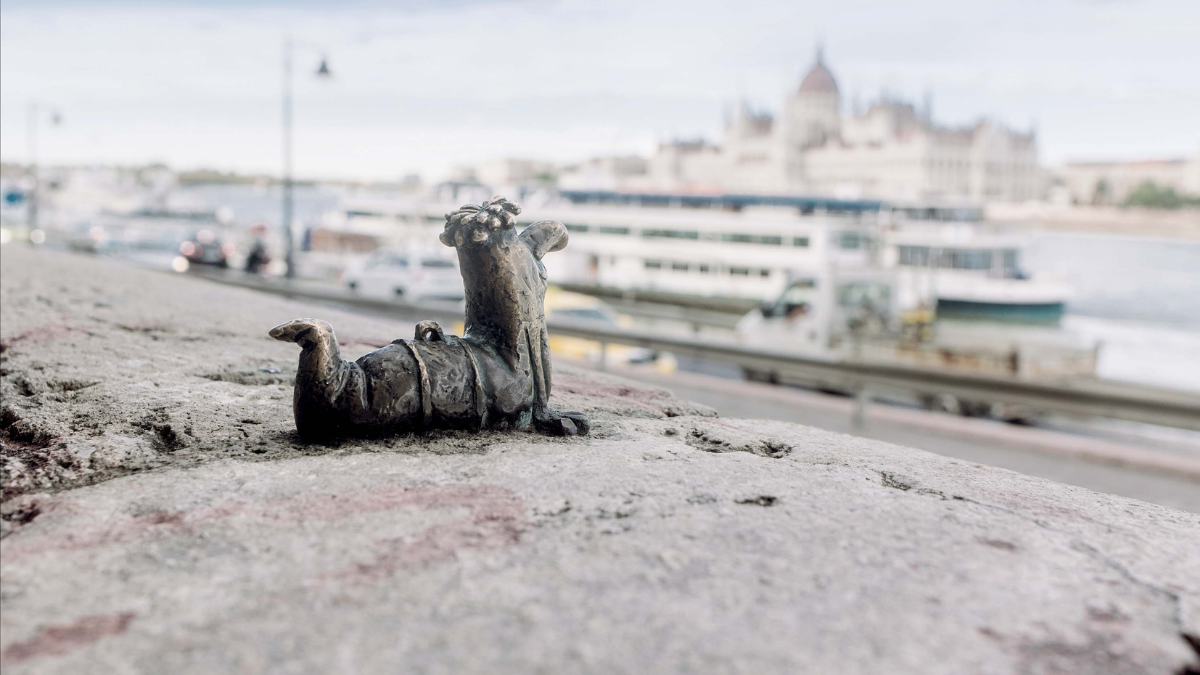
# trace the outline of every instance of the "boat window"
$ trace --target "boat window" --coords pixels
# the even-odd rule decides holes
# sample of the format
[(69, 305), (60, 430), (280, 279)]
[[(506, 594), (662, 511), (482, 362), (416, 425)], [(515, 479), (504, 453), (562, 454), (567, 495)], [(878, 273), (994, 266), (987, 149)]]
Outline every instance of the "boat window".
[(926, 267), (929, 263), (930, 251), (929, 247), (919, 246), (905, 246), (901, 245), (898, 251), (898, 265), (905, 266)]
[(841, 232), (839, 239), (839, 244), (840, 248), (848, 250), (859, 249), (862, 245), (862, 238), (860, 234), (856, 232)]
[(729, 270), (731, 275), (736, 276), (748, 276), (750, 271), (749, 268), (743, 267), (730, 267)]
[(449, 261), (441, 259), (424, 259), (421, 264), (423, 268), (446, 269), (456, 267), (453, 263)]
[(802, 309), (806, 310), (814, 303), (817, 298), (816, 281), (811, 279), (795, 281), (781, 295), (777, 303), (777, 307), (781, 308), (784, 314), (791, 315), (797, 310)]
[(771, 271), (768, 269), (760, 269), (759, 272), (759, 276), (764, 278), (768, 278), (770, 275)]
[(794, 237), (792, 241), (793, 246), (798, 247), (809, 247), (809, 237), (805, 236), (806, 237)]
[(689, 264), (686, 262), (673, 262), (671, 266), (673, 271), (678, 271), (687, 272), (689, 269)]
[(684, 239), (696, 240), (699, 239), (699, 232), (695, 231), (665, 230), (666, 229), (644, 229), (641, 234), (645, 238), (661, 238)]
[(837, 289), (838, 303), (841, 307), (852, 308), (863, 308), (882, 309), (888, 306), (890, 295), (890, 288), (886, 283), (863, 281), (841, 284)]
[(699, 269), (700, 273), (705, 274), (710, 273), (710, 265), (706, 264), (700, 264)]
[(1014, 271), (1018, 269), (1019, 265), (1019, 254), (1018, 250), (1012, 249), (1007, 249), (1003, 251), (1003, 266), (1006, 271)]
[(630, 229), (627, 227), (599, 226), (599, 233), (603, 234), (620, 235), (629, 235)]
[(588, 225), (568, 223), (563, 224), (569, 232), (575, 232), (584, 233), (588, 232), (589, 228)]
[(644, 266), (646, 270), (655, 269), (653, 270), (661, 269), (662, 265), (662, 262), (657, 260), (644, 260)]
[(744, 243), (764, 245), (781, 246), (783, 241), (781, 236), (775, 235), (759, 235), (739, 233), (724, 233), (720, 235), (720, 241), (731, 243)]
[(992, 266), (992, 252), (988, 250), (966, 249), (947, 249), (942, 251), (942, 266), (965, 270), (989, 270)]
[(979, 270), (990, 270), (992, 266), (992, 251), (988, 250), (970, 251), (967, 259), (968, 269)]

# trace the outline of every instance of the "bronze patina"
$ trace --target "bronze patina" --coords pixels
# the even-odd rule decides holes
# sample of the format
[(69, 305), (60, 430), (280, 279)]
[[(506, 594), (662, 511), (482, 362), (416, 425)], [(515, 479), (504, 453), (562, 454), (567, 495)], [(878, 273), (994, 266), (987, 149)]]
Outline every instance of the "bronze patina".
[(400, 339), (353, 362), (343, 360), (332, 328), (326, 321), (299, 318), (270, 329), (271, 338), (298, 343), (302, 348), (294, 393), (294, 414), (298, 432), (307, 439), (320, 440), (351, 436), (374, 436), (441, 429), (522, 429), (531, 425), (540, 432), (556, 435), (588, 434), (591, 424), (583, 413), (550, 410), (551, 368), (543, 304), (547, 282), (542, 256), (565, 248), (569, 238), (562, 223), (548, 220), (534, 222), (518, 234), (515, 227), (519, 206), (499, 196), (480, 205), (467, 205), (447, 215), (441, 243), (456, 248), (467, 299), (464, 336), (446, 335), (435, 321), (418, 322), (413, 340)]

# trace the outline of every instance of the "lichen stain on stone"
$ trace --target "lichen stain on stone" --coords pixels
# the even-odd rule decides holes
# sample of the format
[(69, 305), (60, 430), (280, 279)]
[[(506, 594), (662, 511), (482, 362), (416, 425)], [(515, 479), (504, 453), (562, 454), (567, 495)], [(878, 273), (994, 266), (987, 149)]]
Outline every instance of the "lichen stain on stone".
[(126, 543), (146, 537), (179, 534), (195, 536), (213, 524), (232, 517), (240, 517), (283, 525), (301, 525), (315, 521), (334, 522), (361, 514), (407, 509), (432, 510), (465, 508), (469, 513), (464, 517), (432, 526), (409, 541), (386, 539), (374, 542), (385, 550), (372, 562), (336, 572), (333, 576), (366, 579), (380, 578), (402, 568), (422, 565), (451, 557), (459, 550), (494, 548), (518, 543), (521, 533), (529, 526), (525, 501), (512, 491), (491, 485), (451, 484), (420, 487), (389, 486), (346, 494), (305, 494), (262, 502), (237, 501), (181, 513), (171, 512), (167, 518), (161, 508), (75, 529), (67, 535), (30, 531), (27, 535), (6, 540), (5, 557), (9, 563), (49, 553), (78, 551), (115, 543)]
[(65, 655), (96, 642), (105, 637), (122, 634), (127, 630), (135, 615), (130, 612), (87, 616), (70, 623), (48, 626), (29, 639), (13, 643), (0, 652), (0, 664), (14, 664), (45, 656), (58, 656)]
[(372, 562), (355, 565), (332, 574), (333, 578), (363, 581), (371, 581), (388, 577), (400, 569), (423, 566), (452, 558), (460, 551), (501, 548), (517, 544), (522, 534), (529, 526), (526, 504), (518, 495), (506, 489), (484, 485), (450, 485), (416, 489), (411, 491), (407, 506), (423, 509), (468, 508), (468, 516), (431, 526), (410, 539), (384, 539), (375, 543), (384, 550)]
[(73, 326), (65, 322), (51, 324), (47, 324), (30, 329), (9, 338), (0, 341), (0, 354), (15, 348), (34, 345), (63, 337), (72, 332), (84, 330), (78, 327)]

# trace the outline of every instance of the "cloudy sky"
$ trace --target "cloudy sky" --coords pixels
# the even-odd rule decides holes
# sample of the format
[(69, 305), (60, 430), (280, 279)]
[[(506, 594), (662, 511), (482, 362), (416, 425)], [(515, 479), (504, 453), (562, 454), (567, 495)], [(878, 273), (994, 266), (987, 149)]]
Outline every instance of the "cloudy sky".
[[(29, 102), (62, 110), (62, 126), (42, 126), (40, 152), (43, 162), (166, 163), (176, 166), (275, 173), (280, 163), (281, 46), (286, 33), (308, 46), (297, 51), (296, 112), (297, 174), (311, 177), (391, 179), (417, 171), (432, 179), (457, 166), (510, 155), (568, 161), (598, 154), (647, 152), (662, 138), (702, 135), (718, 139), (724, 110), (740, 97), (774, 111), (810, 65), (819, 39), (848, 106), (856, 98), (867, 104), (884, 89), (917, 100), (932, 90), (936, 119), (962, 125), (986, 115), (1018, 128), (1037, 127), (1044, 163), (1083, 159), (1181, 156), (1200, 152), (1200, 1), (1004, 0), (845, 0), (841, 2), (668, 0), (473, 2), (244, 2), (4, 0), (0, 5), (0, 153), (6, 161), (25, 161)], [(311, 77), (324, 51), (335, 77), (327, 82)]]

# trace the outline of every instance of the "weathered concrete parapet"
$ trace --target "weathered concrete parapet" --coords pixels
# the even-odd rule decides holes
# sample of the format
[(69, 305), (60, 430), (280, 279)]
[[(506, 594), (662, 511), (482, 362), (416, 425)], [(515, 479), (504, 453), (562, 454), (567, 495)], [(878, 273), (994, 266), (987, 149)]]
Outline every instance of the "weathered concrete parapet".
[[(890, 445), (782, 423), (724, 419), (667, 393), (564, 367), (556, 373), (554, 404), (587, 412), (594, 426), (588, 438), (553, 439), (530, 433), (459, 433), (324, 445), (302, 445), (292, 429), (290, 398), (295, 349), (261, 335), (263, 319), (305, 315), (301, 305), (94, 260), (4, 247), (2, 267), (4, 526), (0, 560), (0, 661), (6, 673), (149, 672), (708, 672), (1183, 673), (1200, 662), (1183, 635), (1200, 636), (1200, 516)], [(372, 349), (402, 329), (395, 324), (330, 311), (347, 351)]]

